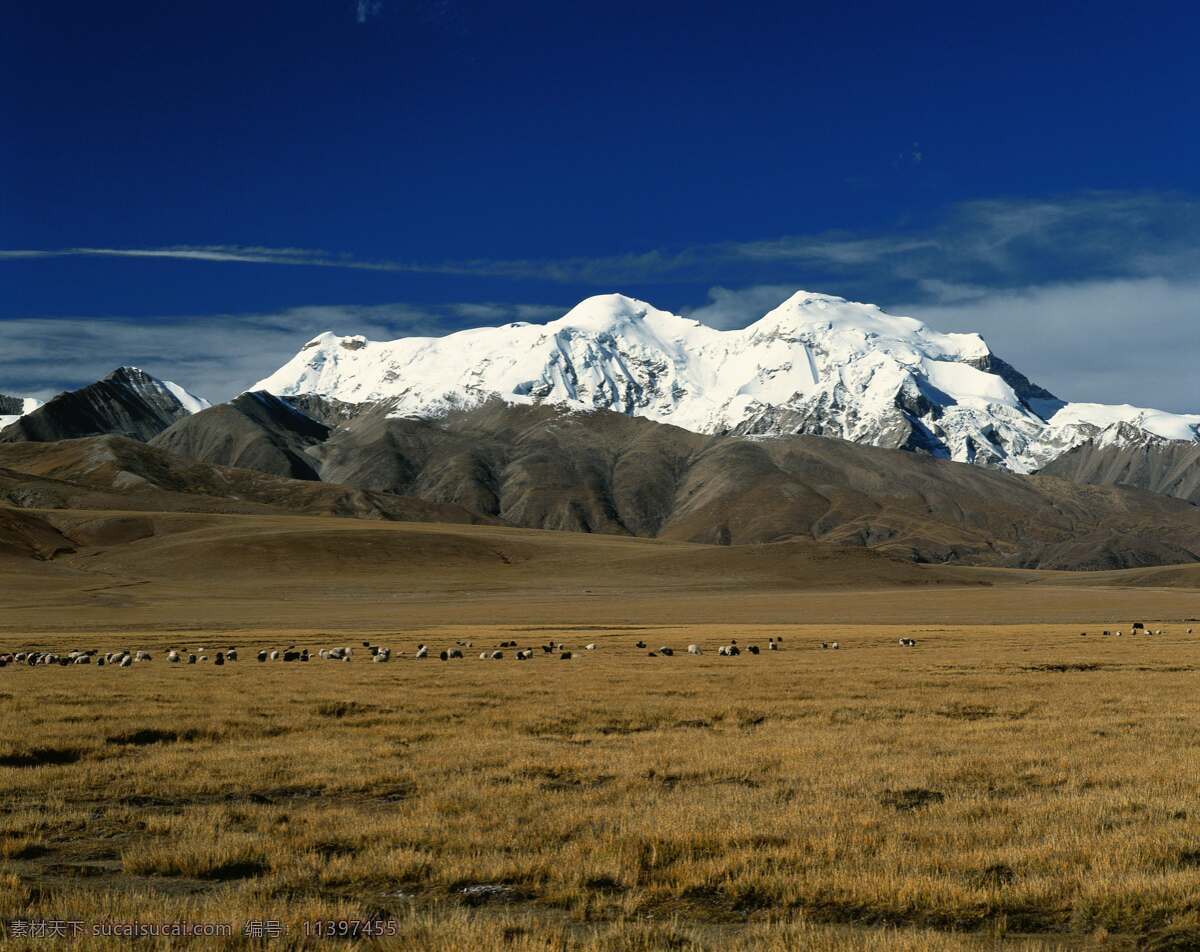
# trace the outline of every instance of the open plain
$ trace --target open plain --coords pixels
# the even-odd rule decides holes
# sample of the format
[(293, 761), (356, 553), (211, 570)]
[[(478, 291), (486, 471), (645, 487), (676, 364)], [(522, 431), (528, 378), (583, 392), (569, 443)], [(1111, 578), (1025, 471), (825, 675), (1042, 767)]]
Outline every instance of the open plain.
[(4, 4), (0, 245), (0, 952), (367, 950), (426, 952), (1200, 952), (1200, 154), (1199, 3), (490, 3), (467, 0), (97, 3)]
[[(7, 665), (0, 673), (0, 920), (229, 923), (232, 937), (146, 938), (145, 947), (324, 946), (320, 922), (351, 922), (342, 946), (438, 949), (725, 949), (1194, 948), (1200, 941), (1200, 697), (1199, 574), (1194, 567), (1063, 573), (911, 565), (859, 549), (793, 543), (715, 546), (485, 527), (246, 515), (56, 511), (43, 516), (84, 544), (47, 562), (8, 552), (0, 561), (0, 652), (145, 649), (154, 659), (127, 667)], [(236, 645), (237, 663), (168, 663), (168, 648), (212, 656)], [(479, 659), (504, 641), (535, 649), (530, 661)], [(309, 647), (311, 662), (256, 661), (258, 650)], [(351, 663), (320, 660), (318, 648), (353, 646)], [(363, 642), (392, 648), (389, 663), (372, 663)], [(255, 939), (256, 923), (280, 923), (287, 935)], [(85, 933), (73, 940), (87, 948), (117, 943)], [(552, 641), (570, 646), (569, 661), (539, 647)], [(762, 653), (718, 656), (733, 641)], [(436, 655), (461, 643), (465, 658), (443, 662)], [(1131, 636), (1134, 619), (1163, 634)], [(43, 947), (12, 933), (10, 946)]]

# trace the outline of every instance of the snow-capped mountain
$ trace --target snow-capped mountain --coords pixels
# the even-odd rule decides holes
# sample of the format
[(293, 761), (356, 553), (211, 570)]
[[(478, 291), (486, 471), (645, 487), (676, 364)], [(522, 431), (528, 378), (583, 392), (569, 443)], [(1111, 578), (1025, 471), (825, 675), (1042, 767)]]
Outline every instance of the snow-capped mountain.
[(0, 442), (36, 441), (41, 442), (111, 433), (147, 441), (177, 420), (210, 407), (209, 402), (192, 394), (177, 384), (157, 378), (135, 367), (121, 367), (103, 379), (80, 389), (59, 394), (43, 405), (32, 407), (0, 429)]
[(212, 406), (209, 401), (192, 393), (180, 385), (172, 381), (156, 377), (137, 367), (121, 367), (104, 379), (111, 382), (118, 382), (137, 393), (145, 400), (159, 405), (169, 412), (174, 413), (194, 414)]
[(29, 397), (16, 397), (0, 394), (0, 430), (43, 405), (41, 400)]
[(608, 409), (702, 432), (766, 436), (807, 432), (1031, 473), (1072, 446), (1090, 439), (1123, 439), (1123, 428), (1173, 440), (1200, 440), (1200, 415), (1187, 416), (1133, 407), (1063, 402), (993, 354), (979, 334), (941, 334), (916, 320), (829, 295), (801, 291), (745, 329), (721, 331), (616, 293), (588, 298), (560, 318), (545, 324), (518, 323), (463, 331), (439, 338), (407, 338), (383, 343), (325, 333), (308, 342), (291, 361), (252, 388), (286, 396), (312, 393), (353, 404), (390, 399), (396, 416), (434, 415), (497, 398), (513, 403), (551, 402), (583, 410)]

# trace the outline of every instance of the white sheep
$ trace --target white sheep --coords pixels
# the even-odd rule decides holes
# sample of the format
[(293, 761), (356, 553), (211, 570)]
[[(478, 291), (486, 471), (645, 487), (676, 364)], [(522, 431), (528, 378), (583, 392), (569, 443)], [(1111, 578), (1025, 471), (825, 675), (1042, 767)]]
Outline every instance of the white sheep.
[(692, 655), (702, 655), (702, 649), (700, 645), (696, 644), (690, 644), (687, 648), (688, 653)]

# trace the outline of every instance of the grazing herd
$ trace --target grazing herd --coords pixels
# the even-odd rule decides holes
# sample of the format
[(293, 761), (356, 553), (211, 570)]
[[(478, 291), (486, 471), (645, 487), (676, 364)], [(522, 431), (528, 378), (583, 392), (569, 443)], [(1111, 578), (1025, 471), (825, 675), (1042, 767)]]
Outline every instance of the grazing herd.
[[(1130, 637), (1140, 635), (1147, 637), (1156, 636), (1161, 636), (1168, 633), (1168, 629), (1148, 629), (1142, 622), (1136, 622), (1131, 625), (1129, 632)], [(1123, 630), (1114, 630), (1105, 629), (1101, 631), (1102, 637), (1123, 637), (1124, 633)], [(1195, 632), (1191, 626), (1186, 629), (1186, 634), (1190, 636)], [(1088, 637), (1088, 631), (1081, 632), (1081, 637)]]
[[(151, 653), (145, 650), (123, 649), (105, 652), (94, 649), (77, 649), (62, 653), (39, 651), (0, 652), (0, 669), (11, 665), (44, 666), (90, 665), (126, 668), (153, 661)], [(256, 655), (258, 663), (289, 662), (308, 663), (314, 656), (324, 661), (348, 662), (354, 659), (356, 650), (349, 646), (320, 648), (313, 655), (308, 648), (292, 644), (283, 649), (261, 648)], [(231, 646), (223, 650), (168, 648), (165, 657), (169, 664), (207, 664), (221, 666), (238, 661), (238, 648)], [(479, 653), (479, 660), (504, 660), (507, 649), (512, 649), (512, 657), (518, 661), (531, 661), (537, 654), (534, 647), (521, 647), (516, 640), (506, 640)], [(758, 644), (740, 645), (736, 638), (717, 647), (717, 656), (734, 657), (744, 654), (759, 655), (762, 650)], [(566, 661), (574, 659), (573, 649), (567, 644), (552, 639), (539, 646), (542, 653)], [(393, 649), (362, 641), (363, 653), (376, 663), (388, 663), (393, 657)], [(459, 640), (451, 647), (442, 650), (435, 656), (444, 662), (465, 659), (464, 649), (472, 649), (472, 642)], [(646, 641), (638, 640), (633, 647), (646, 652), (647, 657), (673, 657), (676, 651), (668, 644), (649, 650)], [(1134, 622), (1128, 635), (1148, 637), (1168, 634), (1166, 629), (1149, 629), (1143, 622)], [(431, 647), (422, 643), (417, 645), (412, 659), (421, 661), (430, 657)], [(766, 647), (767, 651), (782, 651), (783, 637), (770, 636)], [(912, 637), (900, 637), (897, 644), (902, 648), (916, 648), (919, 642)], [(702, 645), (694, 643), (686, 647), (687, 655), (702, 656), (704, 652)], [(839, 642), (820, 641), (819, 648), (823, 650), (840, 650)], [(1124, 637), (1124, 630), (1103, 629), (1102, 637)], [(602, 644), (591, 642), (583, 646), (587, 652), (602, 650)], [(397, 657), (404, 657), (405, 651), (394, 652)], [(1185, 634), (1193, 635), (1193, 628), (1188, 627)], [(1088, 632), (1083, 630), (1080, 637), (1088, 637)]]
[[(154, 660), (150, 651), (124, 649), (102, 653), (97, 649), (74, 650), (61, 654), (53, 652), (25, 651), (12, 653), (0, 652), (0, 668), (15, 665), (39, 666), (54, 665), (60, 666), (93, 664), (97, 667), (113, 666), (126, 669), (137, 663), (145, 663)], [(198, 649), (198, 653), (170, 648), (167, 653), (167, 660), (172, 663), (181, 663), (185, 660), (191, 664), (210, 661), (205, 649)], [(221, 666), (227, 661), (237, 661), (237, 648), (231, 648), (227, 651), (217, 651), (212, 659), (214, 664)]]

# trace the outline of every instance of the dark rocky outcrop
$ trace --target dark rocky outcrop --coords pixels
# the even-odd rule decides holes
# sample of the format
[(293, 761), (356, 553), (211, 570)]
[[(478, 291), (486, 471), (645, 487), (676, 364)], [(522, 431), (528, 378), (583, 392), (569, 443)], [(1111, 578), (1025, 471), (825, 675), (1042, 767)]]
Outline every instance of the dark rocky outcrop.
[(77, 390), (62, 393), (0, 431), (0, 442), (46, 442), (90, 436), (111, 434), (147, 441), (190, 412), (162, 381), (136, 368), (122, 367), (100, 381)]

